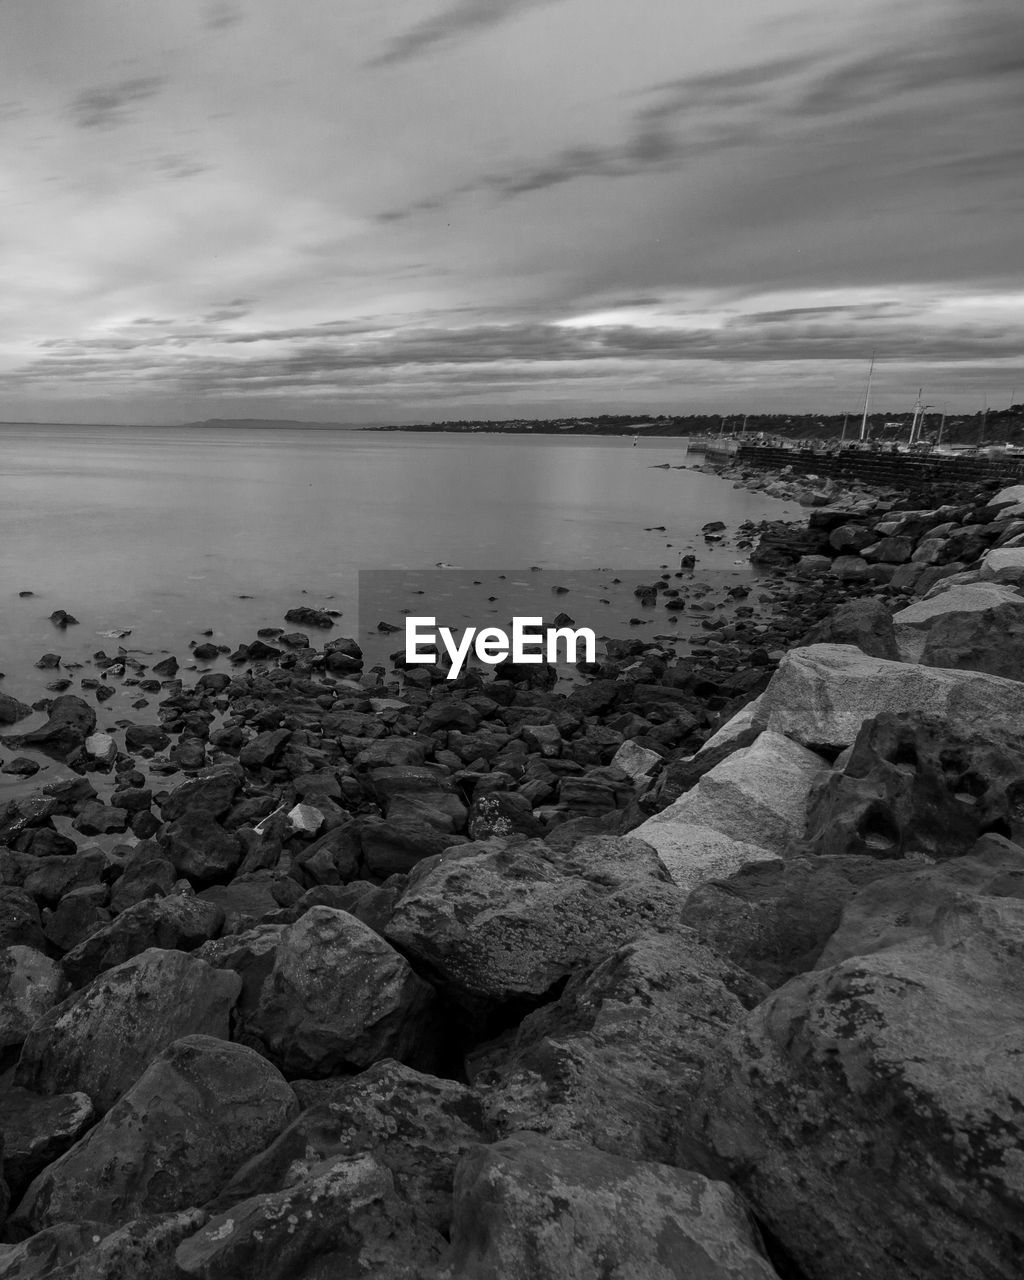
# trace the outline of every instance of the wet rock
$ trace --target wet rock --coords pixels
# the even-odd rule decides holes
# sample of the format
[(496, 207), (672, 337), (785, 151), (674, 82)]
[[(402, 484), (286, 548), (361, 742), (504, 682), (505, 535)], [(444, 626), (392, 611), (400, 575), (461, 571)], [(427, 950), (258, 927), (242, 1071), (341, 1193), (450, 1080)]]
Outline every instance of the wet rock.
[(493, 837), (506, 838), (514, 835), (539, 836), (543, 831), (541, 823), (534, 817), (532, 805), (524, 795), (514, 792), (491, 791), (474, 798), (470, 807), (467, 829), (470, 839), (476, 841), (489, 839)]
[(27, 777), (32, 776), (40, 770), (39, 763), (27, 757), (14, 757), (0, 768), (0, 772), (6, 774)]
[(296, 863), (306, 878), (305, 882), (320, 885), (344, 884), (356, 877), (360, 869), (361, 847), (359, 830), (353, 822), (330, 830), (317, 839), (297, 856)]
[(152, 948), (178, 952), (189, 952), (217, 935), (224, 923), (224, 912), (215, 905), (188, 894), (175, 893), (162, 896), (150, 896), (123, 909), (119, 915), (67, 953), (62, 962), (64, 971), (75, 986), (82, 986), (100, 974)]
[(16, 1084), (43, 1094), (83, 1091), (91, 1098), (98, 1112), (106, 1112), (168, 1045), (183, 1036), (194, 1034), (228, 1039), (230, 1014), (242, 986), (237, 974), (212, 968), (203, 961), (181, 952), (152, 948), (103, 974), (51, 1010), (34, 1025), (23, 1046), (15, 1074)]
[(249, 768), (259, 768), (273, 765), (277, 761), (292, 735), (291, 729), (279, 728), (263, 732), (250, 742), (243, 746), (239, 754), (240, 763)]
[(159, 856), (159, 847), (136, 846), (122, 873), (111, 886), (110, 897), (110, 907), (116, 913), (120, 913), (139, 902), (152, 897), (161, 898), (171, 893), (178, 874), (170, 861)]
[(346, 912), (328, 907), (314, 907), (284, 931), (276, 948), (273, 967), (265, 981), (255, 1010), (245, 1018), (240, 1038), (256, 1046), (290, 1075), (325, 1076), (344, 1070), (361, 1069), (386, 1056), (408, 1061), (424, 1053), (433, 993), (428, 985), (414, 974), (407, 961), (365, 924)]
[(697, 784), (668, 807), (638, 826), (633, 834), (654, 846), (677, 884), (691, 890), (707, 880), (731, 875), (745, 864), (784, 856), (804, 835), (808, 798), (827, 773), (827, 765), (818, 755), (781, 735), (767, 730), (750, 746), (734, 752), (698, 779)]
[(1021, 1145), (1024, 1093), (1019, 1065), (1024, 1049), (1021, 988), (1009, 959), (1024, 944), (1024, 901), (965, 895), (939, 914), (927, 933), (795, 978), (748, 1015), (742, 1027), (728, 1036), (703, 1086), (699, 1109), (702, 1131), (760, 1217), (807, 1276), (832, 1280), (929, 1280), (938, 1275), (1016, 1278), (1024, 1251), (1022, 1194), (1016, 1155)]
[[(33, 1178), (72, 1146), (93, 1122), (96, 1112), (86, 1093), (78, 1092), (45, 1096), (17, 1086), (12, 1086), (0, 1092), (0, 1130), (3, 1134), (4, 1175), (10, 1187), (13, 1200), (19, 1199)], [(0, 1276), (4, 1276), (3, 1259), (0, 1254)]]
[(30, 894), (15, 886), (0, 884), (0, 947), (21, 946), (29, 947), (41, 952), (45, 950), (45, 941), (38, 907)]
[(32, 1026), (63, 997), (66, 982), (59, 965), (34, 948), (15, 944), (0, 951), (0, 1050), (23, 1042)]
[(62, 896), (56, 908), (43, 911), (44, 933), (49, 943), (57, 950), (63, 953), (71, 950), (110, 920), (111, 914), (107, 907), (108, 891), (106, 884), (79, 886)]
[(96, 728), (96, 714), (93, 708), (76, 695), (66, 694), (55, 698), (49, 710), (49, 718), (43, 726), (16, 739), (20, 745), (29, 746), (59, 759), (64, 759), (83, 744)]
[(272, 1065), (247, 1047), (196, 1034), (170, 1044), (98, 1124), (32, 1182), (11, 1220), (17, 1230), (37, 1231), (54, 1223), (91, 1220), (119, 1226), (142, 1214), (172, 1212), (207, 1202), (245, 1161), (266, 1147), (298, 1110), (294, 1094)]
[(159, 725), (129, 724), (125, 730), (125, 747), (130, 752), (136, 752), (148, 747), (154, 751), (162, 751), (170, 745), (170, 737)]
[(84, 805), (73, 821), (74, 828), (86, 835), (114, 834), (124, 832), (128, 825), (128, 815), (125, 810), (94, 801)]
[(325, 610), (319, 610), (306, 606), (300, 606), (288, 610), (284, 616), (285, 621), (295, 624), (328, 629), (334, 626), (334, 619), (331, 613)]
[(32, 708), (12, 696), (5, 693), (0, 693), (0, 725), (11, 725), (17, 723), (32, 713)]
[(450, 779), (438, 766), (386, 766), (371, 770), (370, 779), (377, 798), (384, 810), (385, 817), (392, 821), (405, 821), (410, 820), (425, 822), (443, 831), (454, 832), (465, 825), (468, 810), (456, 793)]
[(516, 1031), (510, 1050), (495, 1057), (484, 1050), (481, 1071), (470, 1061), (471, 1078), (492, 1126), (500, 1136), (526, 1129), (560, 1139), (573, 1140), (634, 1159), (670, 1162), (676, 1159), (681, 1117), (688, 1115), (704, 1069), (722, 1037), (766, 993), (760, 983), (711, 952), (690, 929), (647, 933), (621, 948), (591, 971), (573, 976), (559, 999), (527, 1016)]
[(186, 781), (171, 791), (161, 805), (161, 813), (164, 821), (171, 822), (194, 810), (201, 810), (211, 814), (216, 818), (222, 818), (230, 810), (242, 781), (242, 771), (238, 765), (234, 764), (215, 768), (200, 776)]
[(726, 1184), (662, 1164), (636, 1162), (578, 1145), (524, 1133), (475, 1150), (462, 1160), (457, 1174), (451, 1256), (444, 1280), (503, 1280), (520, 1276), (538, 1280), (559, 1280), (571, 1276), (614, 1276), (629, 1280), (690, 1280), (697, 1275), (713, 1280), (776, 1280), (776, 1274), (763, 1255), (759, 1236), (740, 1197)]
[(380, 879), (410, 871), (423, 859), (444, 853), (448, 849), (466, 843), (466, 837), (443, 831), (423, 820), (409, 819), (398, 822), (367, 819), (360, 821), (359, 830), (363, 864), (368, 875)]

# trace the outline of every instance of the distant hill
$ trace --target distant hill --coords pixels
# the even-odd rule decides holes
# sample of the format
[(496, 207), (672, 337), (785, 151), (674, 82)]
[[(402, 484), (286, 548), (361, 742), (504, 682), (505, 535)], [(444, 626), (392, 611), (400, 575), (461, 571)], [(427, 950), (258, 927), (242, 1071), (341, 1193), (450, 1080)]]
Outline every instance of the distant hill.
[(253, 418), (211, 418), (206, 420), (174, 424), (184, 428), (234, 428), (257, 429), (302, 429), (355, 431), (367, 429), (371, 424)]

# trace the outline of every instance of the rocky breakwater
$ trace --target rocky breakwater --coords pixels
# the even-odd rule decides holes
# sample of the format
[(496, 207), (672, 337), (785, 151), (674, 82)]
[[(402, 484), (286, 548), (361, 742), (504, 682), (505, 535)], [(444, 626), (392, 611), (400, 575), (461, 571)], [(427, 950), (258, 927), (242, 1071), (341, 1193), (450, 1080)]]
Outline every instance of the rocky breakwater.
[[(1019, 1277), (1024, 1266), (1022, 958), (1024, 927), (1024, 669), (1000, 658), (986, 637), (1015, 634), (1024, 492), (972, 494), (959, 510), (821, 509), (803, 530), (764, 530), (760, 555), (775, 559), (790, 609), (746, 633), (713, 631), (704, 657), (684, 662), (641, 640), (618, 642), (566, 692), (547, 668), (499, 668), (492, 679), (419, 667), (363, 672), (354, 641), (280, 650), (236, 671), (166, 678), (154, 720), (116, 725), (99, 744), (87, 704), (71, 695), (52, 703), (42, 740), (70, 775), (6, 806), (0, 827), (0, 1131), (3, 1135), (1, 1279), (309, 1279), (334, 1273), (420, 1280), (737, 1277), (827, 1280)], [(863, 551), (901, 536), (935, 557), (910, 584), (892, 585), (898, 565)], [(857, 523), (867, 575), (846, 580), (832, 571)], [(28, 708), (11, 698), (3, 712), (15, 727)], [(964, 591), (988, 592), (986, 607), (966, 607)], [(805, 643), (773, 657), (813, 621)]]

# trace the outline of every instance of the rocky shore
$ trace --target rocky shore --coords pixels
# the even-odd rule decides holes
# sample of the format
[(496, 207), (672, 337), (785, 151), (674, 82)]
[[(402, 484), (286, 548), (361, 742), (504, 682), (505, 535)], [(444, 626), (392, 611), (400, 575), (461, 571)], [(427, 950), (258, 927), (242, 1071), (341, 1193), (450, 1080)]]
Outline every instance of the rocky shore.
[[(619, 639), (566, 690), (550, 668), (505, 666), (447, 681), (437, 668), (365, 669), (360, 646), (322, 619), (322, 641), (282, 628), (246, 643), (230, 673), (113, 657), (85, 693), (58, 692), (40, 708), (0, 693), (4, 772), (29, 779), (40, 756), (61, 761), (66, 773), (0, 810), (1, 1279), (310, 1280), (336, 1275), (432, 1280), (732, 1277), (831, 1280), (1019, 1277), (1024, 1271), (1024, 986), (1024, 487), (896, 495), (737, 472), (735, 483), (770, 486), (808, 506), (807, 520), (734, 531), (766, 574), (761, 602), (711, 597), (677, 569), (637, 587), (638, 609), (703, 611), (705, 639), (683, 660), (653, 639)], [(156, 702), (146, 717), (99, 733), (93, 697), (122, 680)]]

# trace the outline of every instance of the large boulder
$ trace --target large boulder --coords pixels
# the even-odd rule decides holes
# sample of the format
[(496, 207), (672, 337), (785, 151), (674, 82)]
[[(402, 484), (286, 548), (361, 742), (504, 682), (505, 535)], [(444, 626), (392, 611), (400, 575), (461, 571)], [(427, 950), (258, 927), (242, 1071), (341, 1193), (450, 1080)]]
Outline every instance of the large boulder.
[(900, 656), (904, 661), (945, 668), (971, 669), (1016, 679), (1024, 678), (1024, 600), (1013, 587), (996, 582), (977, 582), (949, 587), (928, 599), (917, 601), (895, 615), (893, 619)]
[(982, 580), (1015, 586), (1024, 585), (1024, 546), (1003, 546), (989, 551), (982, 561), (979, 572)]
[(902, 655), (898, 651), (891, 612), (880, 600), (869, 597), (846, 602), (840, 605), (824, 620), (809, 631), (801, 642), (805, 645), (828, 643), (853, 645), (872, 656), (898, 661)]
[(110, 970), (48, 1012), (34, 1025), (22, 1049), (15, 1075), (16, 1084), (43, 1094), (79, 1091), (87, 1093), (100, 1113), (108, 1110), (168, 1045), (185, 1035), (196, 1034), (227, 1039), (230, 1033), (230, 1014), (242, 986), (236, 973), (211, 968), (206, 962), (181, 952), (153, 948)]
[(210, 1205), (211, 1211), (222, 1212), (256, 1195), (278, 1192), (325, 1160), (369, 1154), (392, 1172), (398, 1193), (438, 1230), (447, 1233), (450, 1227), (452, 1186), (457, 1162), (471, 1147), (485, 1139), (485, 1124), (479, 1100), (464, 1084), (419, 1073), (390, 1059), (376, 1064), (353, 1078), (298, 1082), (293, 1087), (308, 1107), (263, 1151), (240, 1168)]
[(631, 1280), (777, 1280), (776, 1273), (765, 1258), (758, 1233), (741, 1198), (726, 1184), (662, 1164), (636, 1162), (579, 1145), (523, 1133), (475, 1150), (464, 1158), (457, 1173), (452, 1248), (443, 1280), (559, 1280), (606, 1277)]
[(464, 845), (416, 866), (385, 930), (387, 938), (417, 961), (458, 1005), (483, 1017), (501, 1006), (537, 1004), (574, 970), (592, 965), (645, 930), (677, 919), (684, 895), (672, 882), (653, 849), (641, 840), (598, 837), (583, 840), (565, 855), (537, 841), (491, 841)]
[(962, 894), (927, 929), (896, 944), (793, 979), (764, 1002), (725, 1041), (705, 1080), (697, 1114), (702, 1133), (763, 1220), (810, 1280), (929, 1280), (946, 1275), (971, 1280), (1008, 1280), (1019, 1277), (1024, 1259), (1024, 1193), (1018, 1156), (1024, 1141), (1024, 997), (1015, 960), (1024, 949), (1024, 901)]
[(78, 695), (66, 694), (54, 699), (49, 709), (49, 718), (43, 726), (13, 740), (23, 746), (30, 746), (46, 754), (63, 760), (83, 744), (96, 728), (96, 711)]
[[(0, 883), (0, 946), (5, 948), (16, 945), (31, 947), (40, 951), (44, 949), (45, 943), (39, 909), (32, 895), (22, 888)], [(35, 860), (26, 856), (26, 861), (34, 864)]]
[(283, 932), (276, 948), (273, 967), (265, 981), (255, 1008), (245, 1019), (238, 1036), (264, 1053), (290, 1075), (323, 1076), (365, 1068), (381, 1058), (414, 1059), (425, 1052), (429, 1042), (428, 1023), (434, 994), (430, 986), (413, 972), (408, 962), (375, 932), (346, 911), (320, 906), (312, 908)]
[(271, 1064), (247, 1047), (196, 1034), (171, 1044), (99, 1123), (32, 1182), (11, 1220), (18, 1231), (37, 1231), (54, 1223), (90, 1220), (118, 1226), (141, 1214), (172, 1212), (209, 1201), (241, 1164), (266, 1147), (299, 1110), (293, 1092)]
[(573, 1140), (634, 1159), (670, 1162), (676, 1159), (680, 1118), (689, 1112), (705, 1066), (725, 1032), (767, 993), (760, 983), (711, 952), (689, 929), (644, 933), (590, 971), (573, 976), (559, 999), (524, 1018), (507, 1050), (487, 1046), (469, 1060), (471, 1076), (493, 1129), (502, 1136), (526, 1129), (560, 1139)]
[(892, 874), (892, 865), (872, 858), (821, 856), (759, 862), (745, 866), (729, 878), (704, 882), (689, 895), (682, 912), (681, 921), (720, 955), (773, 988), (814, 967), (841, 920), (843, 910), (865, 885)]
[[(12, 1085), (0, 1093), (0, 1131), (3, 1135), (3, 1170), (14, 1200), (18, 1200), (34, 1177), (72, 1146), (95, 1119), (95, 1110), (88, 1096), (82, 1092), (46, 1096)], [(0, 1259), (0, 1278), (5, 1274)]]
[(785, 655), (769, 685), (747, 712), (747, 722), (785, 735), (805, 745), (840, 749), (852, 743), (863, 722), (885, 711), (896, 713), (916, 710), (946, 719), (955, 732), (969, 732), (980, 723), (992, 734), (1013, 733), (1024, 718), (1024, 683), (980, 672), (950, 670), (869, 657), (853, 646), (821, 644), (795, 649)]
[(248, 1280), (293, 1280), (318, 1277), (379, 1277), (383, 1280), (425, 1280), (435, 1276), (446, 1239), (425, 1221), (414, 1205), (396, 1194), (394, 1175), (369, 1153), (323, 1160), (276, 1192), (255, 1196), (212, 1218), (203, 1228), (179, 1245), (175, 1253), (174, 1280), (225, 1280), (228, 1276)]
[(219, 907), (189, 894), (174, 893), (160, 898), (146, 898), (122, 911), (114, 920), (98, 929), (66, 954), (62, 962), (65, 973), (75, 986), (84, 985), (99, 974), (151, 948), (184, 952), (190, 951), (217, 935), (223, 923), (224, 913)]
[(964, 855), (983, 832), (996, 831), (1014, 839), (1024, 839), (1024, 737), (988, 737), (982, 724), (971, 734), (955, 733), (944, 719), (912, 713), (878, 715), (862, 725), (844, 766), (830, 774), (808, 808), (807, 847), (813, 854), (858, 854), (887, 859), (912, 857), (947, 858)]
[(34, 948), (16, 945), (0, 950), (0, 1050), (22, 1043), (33, 1025), (60, 1000), (66, 988), (64, 976), (58, 964)]
[(443, 832), (456, 832), (464, 826), (467, 818), (467, 809), (446, 772), (438, 765), (406, 765), (374, 768), (370, 772), (370, 780), (375, 794), (383, 809), (385, 817), (394, 822), (417, 821), (425, 822)]
[(3, 1252), (0, 1245), (0, 1280), (142, 1280), (174, 1280), (174, 1248), (203, 1225), (207, 1217), (202, 1209), (191, 1208), (168, 1214), (149, 1214), (132, 1220), (113, 1230), (106, 1224), (94, 1222), (63, 1223), (47, 1228)]
[(229, 879), (238, 868), (243, 858), (243, 847), (237, 835), (224, 829), (210, 810), (188, 809), (168, 825), (160, 837), (160, 846), (165, 856), (178, 873), (196, 884), (206, 884)]
[(231, 808), (237, 793), (244, 780), (244, 772), (240, 765), (233, 763), (225, 766), (218, 766), (182, 783), (169, 793), (161, 805), (161, 813), (164, 821), (171, 822), (194, 810), (201, 810), (219, 819), (225, 816)]
[(784, 856), (803, 838), (808, 797), (827, 774), (828, 767), (818, 754), (777, 733), (766, 730), (748, 747), (736, 751), (701, 777), (694, 787), (668, 807), (644, 822), (632, 834), (654, 846), (676, 883), (690, 890), (707, 880), (730, 875), (746, 863)]

